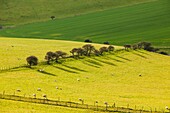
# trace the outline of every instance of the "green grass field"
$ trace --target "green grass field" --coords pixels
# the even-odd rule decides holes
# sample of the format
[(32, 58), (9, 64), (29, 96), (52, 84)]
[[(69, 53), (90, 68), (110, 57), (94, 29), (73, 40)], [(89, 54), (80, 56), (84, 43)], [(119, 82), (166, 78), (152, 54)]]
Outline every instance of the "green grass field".
[(49, 20), (52, 15), (56, 16), (56, 18), (63, 18), (67, 17), (74, 16), (86, 13), (100, 11), (116, 7), (126, 6), (127, 5), (131, 5), (143, 2), (154, 1), (152, 0), (87, 0), (61, 0), (49, 0), (51, 1), (45, 0), (20, 0), (0, 0), (0, 13), (1, 17), (0, 18), (0, 25), (5, 25), (5, 26), (22, 24)]
[[(42, 98), (42, 94), (47, 94), (48, 98), (51, 99), (70, 100), (75, 102), (79, 102), (78, 98), (83, 98), (85, 101), (85, 103), (93, 105), (94, 101), (98, 100), (100, 105), (104, 105), (105, 100), (112, 106), (114, 102), (118, 106), (126, 107), (128, 103), (130, 108), (134, 108), (136, 104), (138, 109), (142, 108), (149, 110), (150, 108), (160, 110), (165, 110), (165, 106), (169, 106), (170, 94), (170, 79), (169, 75), (170, 71), (170, 57), (154, 53), (148, 52), (141, 50), (136, 51), (132, 51), (128, 52), (123, 51), (118, 53), (113, 53), (98, 57), (89, 57), (82, 59), (77, 60), (75, 59), (68, 59), (64, 62), (62, 64), (46, 65), (42, 63), (32, 69), (28, 68), (17, 68), (10, 71), (0, 71), (0, 92), (5, 90), (6, 94), (12, 94), (21, 95), (32, 96), (32, 94), (36, 93), (38, 98)], [(81, 43), (68, 41), (46, 40), (30, 39), (0, 38), (0, 59), (3, 59), (3, 62), (1, 62), (0, 67), (13, 67), (26, 64), (25, 58), (30, 55), (35, 55), (39, 57), (39, 61), (44, 61), (44, 56), (47, 51), (51, 51), (62, 50), (67, 52), (73, 47), (80, 47), (85, 43)], [(13, 109), (17, 109), (22, 110), (21, 108), (30, 110), (32, 105), (27, 107), (17, 102), (13, 102), (17, 104)], [(41, 111), (43, 105), (37, 105), (32, 107), (39, 111)], [(39, 69), (45, 69), (46, 74), (36, 71)], [(4, 106), (4, 104), (10, 104), (12, 103), (7, 101), (3, 101), (0, 103)], [(94, 44), (97, 48), (104, 45)], [(41, 88), (43, 91), (37, 91), (37, 88)], [(5, 107), (4, 110), (8, 112), (8, 107)], [(21, 90), (21, 92), (16, 92), (17, 88)], [(56, 87), (62, 88), (62, 90), (56, 89)], [(63, 111), (70, 112), (64, 109), (63, 109)], [(142, 77), (138, 77), (141, 73)], [(116, 47), (117, 49), (122, 47)], [(81, 81), (77, 81), (78, 78)], [(51, 111), (53, 113), (53, 107)], [(3, 112), (2, 108), (1, 111)]]
[(135, 5), (116, 8), (109, 10), (88, 14), (67, 18), (63, 19), (59, 19), (52, 21), (36, 23), (20, 26), (10, 29), (0, 30), (0, 36), (15, 37), (34, 38), (38, 38), (55, 39), (64, 40), (83, 41), (88, 38), (97, 43), (103, 43), (104, 41), (108, 41), (112, 44), (117, 45), (121, 45), (129, 43), (130, 44), (135, 43), (141, 41), (147, 41), (152, 42), (153, 45), (157, 47), (168, 49), (170, 48), (170, 27), (170, 23), (169, 14), (170, 10), (169, 5), (170, 4), (169, 0), (158, 0), (150, 2)]
[(96, 112), (88, 110), (76, 109), (72, 108), (58, 107), (47, 105), (42, 105), (29, 103), (19, 102), (12, 101), (6, 100), (8, 101), (4, 100), (0, 100), (0, 112), (3, 113), (103, 113), (101, 112)]

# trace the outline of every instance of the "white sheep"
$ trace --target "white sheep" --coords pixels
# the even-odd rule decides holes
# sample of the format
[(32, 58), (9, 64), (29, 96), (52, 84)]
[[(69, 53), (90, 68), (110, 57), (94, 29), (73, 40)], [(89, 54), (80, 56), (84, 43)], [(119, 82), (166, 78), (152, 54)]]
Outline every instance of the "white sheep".
[(36, 94), (33, 94), (34, 98), (36, 98)]
[(41, 91), (41, 88), (38, 88), (37, 91)]
[(77, 81), (80, 81), (79, 77), (78, 79), (77, 77)]

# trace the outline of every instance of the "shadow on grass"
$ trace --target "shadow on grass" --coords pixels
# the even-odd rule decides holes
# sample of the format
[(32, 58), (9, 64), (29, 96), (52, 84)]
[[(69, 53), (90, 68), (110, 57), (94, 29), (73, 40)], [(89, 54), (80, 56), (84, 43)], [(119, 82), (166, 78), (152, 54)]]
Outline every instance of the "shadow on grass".
[(10, 68), (12, 67), (6, 68), (2, 68), (0, 69), (0, 73), (13, 72), (21, 71), (25, 70), (29, 70), (31, 68), (27, 68), (29, 67), (25, 65), (24, 66), (20, 66), (14, 67)]
[(86, 70), (80, 69), (76, 67), (65, 65), (61, 65), (71, 69), (78, 71), (84, 72), (88, 72)]
[(135, 52), (131, 52), (134, 54), (143, 58), (147, 59), (148, 58), (138, 53)]
[(126, 62), (113, 58), (107, 56), (106, 58), (107, 60), (111, 60), (122, 63), (124, 63)]
[(78, 74), (78, 72), (69, 70), (55, 65), (52, 66), (54, 67), (61, 70), (71, 73), (75, 73)]
[(120, 58), (127, 61), (132, 61), (132, 60), (119, 56), (116, 55), (116, 57)]
[(91, 58), (99, 62), (101, 62), (109, 65), (116, 66), (118, 66), (113, 63), (107, 61), (99, 60), (101, 59)]
[(100, 67), (92, 64), (84, 61), (83, 64), (93, 67), (97, 68), (101, 68)]
[(137, 50), (135, 51), (146, 55), (151, 55), (147, 53), (140, 50)]
[(48, 75), (52, 76), (56, 76), (56, 75), (45, 71), (41, 71), (37, 70), (37, 72)]
[(89, 59), (88, 60), (84, 60), (87, 62), (97, 66), (104, 66), (102, 64), (93, 60)]

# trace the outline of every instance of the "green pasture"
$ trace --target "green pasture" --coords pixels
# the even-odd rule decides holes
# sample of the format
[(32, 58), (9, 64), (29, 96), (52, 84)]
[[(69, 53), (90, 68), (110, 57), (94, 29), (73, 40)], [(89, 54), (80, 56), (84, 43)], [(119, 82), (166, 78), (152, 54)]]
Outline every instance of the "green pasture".
[(170, 4), (169, 0), (155, 0), (155, 1), (128, 6), (120, 7), (98, 12), (77, 16), (67, 18), (63, 19), (58, 19), (45, 22), (34, 23), (16, 27), (17, 28), (5, 29), (0, 31), (0, 36), (16, 37), (27, 38), (32, 38), (53, 39), (62, 40), (83, 41), (86, 39), (90, 39), (96, 43), (102, 43), (108, 40), (111, 44), (118, 45), (123, 45), (128, 43), (131, 44), (136, 43), (140, 41), (146, 41), (151, 42), (154, 46), (162, 48), (169, 49), (170, 47), (170, 21), (169, 17), (170, 8)]
[(23, 0), (0, 0), (0, 25), (5, 25), (5, 26), (22, 24), (35, 22), (42, 21), (50, 20), (50, 17), (54, 15), (57, 19), (59, 18), (63, 18), (73, 16), (81, 15), (81, 14), (93, 12), (100, 11), (112, 8), (124, 6), (129, 5), (137, 4), (137, 3), (153, 1), (154, 0), (75, 0), (49, 0)]
[[(2, 70), (9, 67), (16, 67), (16, 68), (9, 70), (0, 71), (0, 92), (5, 91), (5, 94), (12, 94), (30, 97), (33, 97), (33, 94), (37, 94), (37, 98), (43, 98), (42, 95), (46, 94), (49, 99), (62, 100), (68, 101), (79, 102), (79, 98), (82, 98), (86, 104), (93, 105), (95, 101), (99, 101), (98, 105), (104, 105), (104, 102), (108, 102), (109, 105), (116, 103), (116, 106), (123, 107), (127, 107), (128, 104), (130, 108), (144, 109), (151, 110), (149, 109), (165, 110), (165, 106), (170, 106), (169, 102), (170, 98), (170, 79), (169, 75), (170, 71), (170, 57), (142, 50), (132, 51), (127, 52), (127, 51), (108, 53), (103, 56), (95, 57), (94, 56), (81, 58), (82, 59), (73, 59), (71, 58), (63, 60), (61, 64), (46, 65), (44, 61), (45, 52), (50, 51), (62, 50), (68, 52), (69, 54), (69, 50), (74, 47), (80, 47), (86, 43), (81, 43), (68, 41), (48, 40), (28, 39), (0, 38), (0, 44), (2, 45), (0, 49), (0, 56), (1, 62), (0, 66)], [(25, 58), (30, 55), (34, 55), (38, 57), (41, 63), (37, 66), (32, 68), (32, 69), (24, 67), (17, 68), (18, 66), (26, 64)], [(38, 105), (32, 108), (39, 110), (44, 109), (44, 108), (39, 109), (42, 105)], [(1, 101), (2, 107), (4, 104), (8, 104), (8, 101)], [(105, 45), (92, 44), (97, 48)], [(43, 69), (44, 73), (38, 71), (39, 69)], [(29, 108), (23, 106), (23, 109), (31, 109), (31, 107)], [(16, 92), (17, 88), (21, 90), (21, 92)], [(36, 90), (41, 87), (41, 92)], [(21, 108), (22, 105), (18, 105), (20, 110)], [(5, 106), (4, 111), (8, 109)], [(117, 49), (122, 47), (116, 47)], [(18, 106), (14, 106), (14, 108)], [(2, 111), (4, 109), (0, 109)], [(52, 110), (53, 113), (53, 107)]]
[(76, 109), (72, 108), (59, 107), (47, 105), (36, 104), (32, 103), (19, 102), (6, 100), (0, 100), (0, 112), (3, 113), (103, 113), (101, 112), (96, 112), (89, 110)]

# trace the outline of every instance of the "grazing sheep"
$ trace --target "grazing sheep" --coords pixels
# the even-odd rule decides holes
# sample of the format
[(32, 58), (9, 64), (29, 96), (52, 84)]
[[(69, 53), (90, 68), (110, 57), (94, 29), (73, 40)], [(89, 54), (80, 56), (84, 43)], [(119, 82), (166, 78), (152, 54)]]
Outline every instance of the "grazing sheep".
[(38, 88), (37, 91), (41, 91), (41, 88)]
[(36, 94), (33, 94), (34, 98), (36, 98)]
[(165, 109), (168, 109), (168, 106), (166, 106)]
[(45, 69), (40, 69), (37, 71), (43, 72), (44, 70)]
[(79, 77), (78, 79), (77, 77), (77, 81), (80, 81)]
[(139, 76), (140, 77), (142, 77), (141, 73)]
[(56, 89), (59, 89), (57, 86)]

